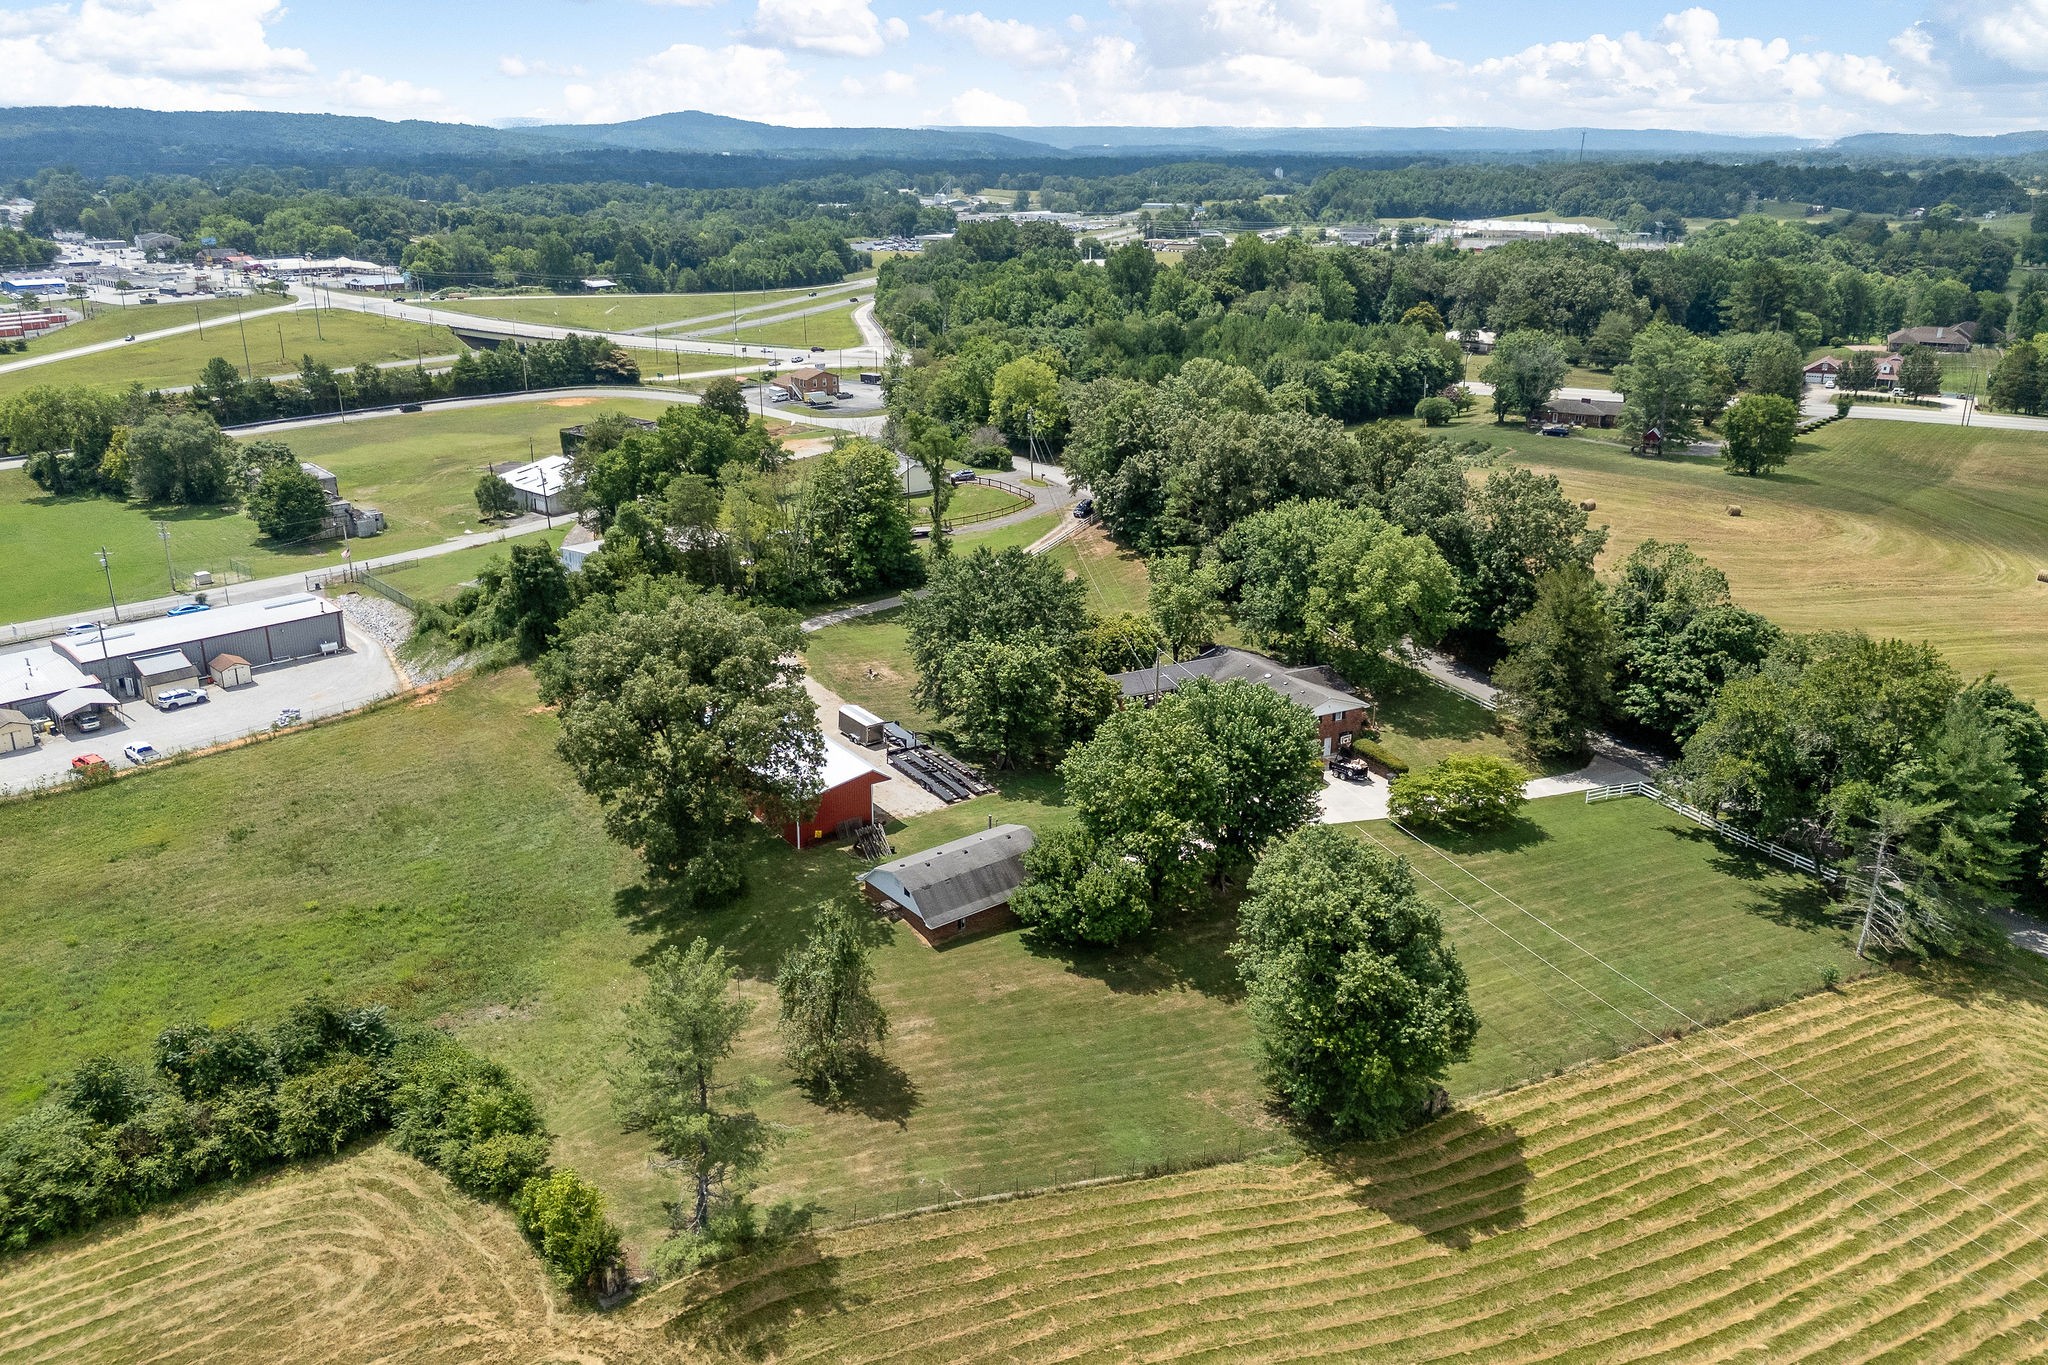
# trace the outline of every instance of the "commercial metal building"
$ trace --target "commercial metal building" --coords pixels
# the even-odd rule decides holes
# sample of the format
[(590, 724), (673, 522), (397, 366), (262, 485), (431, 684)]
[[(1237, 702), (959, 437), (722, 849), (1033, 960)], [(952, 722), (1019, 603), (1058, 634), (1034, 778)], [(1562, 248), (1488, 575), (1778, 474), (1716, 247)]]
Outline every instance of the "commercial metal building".
[[(237, 605), (186, 615), (108, 626), (103, 633), (66, 637), (53, 643), (55, 651), (119, 696), (142, 697), (152, 678), (167, 677), (171, 667), (166, 655), (179, 653), (196, 671), (221, 654), (233, 654), (256, 668), (337, 651), (347, 646), (343, 613), (333, 603), (310, 595)], [(167, 681), (155, 685), (179, 685)]]
[(48, 703), (54, 698), (75, 689), (91, 686), (94, 680), (71, 661), (47, 646), (0, 654), (0, 707), (22, 713), (29, 719), (55, 719)]

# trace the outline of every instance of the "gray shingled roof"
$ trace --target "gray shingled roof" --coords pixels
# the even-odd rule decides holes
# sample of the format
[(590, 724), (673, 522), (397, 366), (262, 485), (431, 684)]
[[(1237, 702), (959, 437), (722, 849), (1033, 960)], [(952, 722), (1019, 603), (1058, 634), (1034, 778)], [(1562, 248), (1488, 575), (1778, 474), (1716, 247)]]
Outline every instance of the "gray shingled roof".
[(1250, 651), (1218, 647), (1190, 660), (1111, 675), (1127, 698), (1148, 697), (1174, 691), (1183, 683), (1199, 677), (1216, 681), (1239, 680), (1263, 686), (1306, 708), (1318, 717), (1340, 714), (1365, 707), (1365, 699), (1342, 692), (1302, 675), (1319, 671), (1312, 669), (1290, 670), (1282, 663)]
[(915, 854), (881, 864), (861, 877), (912, 913), (929, 929), (954, 923), (976, 913), (1008, 902), (1025, 880), (1021, 857), (1036, 843), (1032, 830), (1017, 824), (1003, 824)]

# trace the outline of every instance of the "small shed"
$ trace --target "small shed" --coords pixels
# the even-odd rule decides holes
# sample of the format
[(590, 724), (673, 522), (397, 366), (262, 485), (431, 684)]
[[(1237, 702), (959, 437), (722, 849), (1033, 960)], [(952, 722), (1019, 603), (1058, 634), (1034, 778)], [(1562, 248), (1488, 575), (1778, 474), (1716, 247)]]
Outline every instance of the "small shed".
[(35, 748), (36, 740), (33, 724), (22, 711), (11, 709), (0, 709), (0, 755)]
[(883, 743), (885, 722), (878, 716), (864, 708), (848, 703), (840, 708), (838, 716), (839, 732), (844, 738), (870, 748)]
[(142, 697), (153, 704), (160, 692), (184, 687), (196, 681), (199, 670), (181, 648), (139, 656), (131, 662), (139, 679)]
[(884, 863), (859, 877), (868, 900), (901, 917), (928, 945), (935, 947), (964, 935), (1007, 927), (1016, 922), (1008, 903), (1025, 879), (1022, 858), (1036, 842), (1031, 830), (1019, 824), (1003, 824), (922, 852)]
[(861, 826), (874, 824), (873, 788), (888, 780), (888, 776), (828, 736), (823, 743), (823, 757), (818, 774), (822, 789), (816, 807), (804, 818), (782, 826), (782, 838), (801, 850), (832, 839)]
[(228, 689), (244, 686), (253, 683), (253, 674), (251, 666), (247, 660), (234, 654), (222, 653), (209, 660), (208, 671), (216, 685)]

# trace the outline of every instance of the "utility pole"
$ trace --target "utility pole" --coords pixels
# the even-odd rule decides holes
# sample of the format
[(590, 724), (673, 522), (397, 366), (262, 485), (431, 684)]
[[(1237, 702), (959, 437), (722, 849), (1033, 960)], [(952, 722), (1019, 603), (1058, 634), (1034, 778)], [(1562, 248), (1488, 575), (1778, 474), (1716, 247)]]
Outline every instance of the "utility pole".
[(120, 620), (117, 600), (111, 578), (110, 560), (107, 548), (103, 545), (98, 552), (98, 561), (105, 574), (109, 594), (110, 606), (117, 622)]
[(1036, 417), (1034, 408), (1027, 408), (1027, 467), (1030, 477), (1035, 478), (1035, 439)]
[(171, 533), (167, 523), (158, 520), (156, 529), (164, 548), (167, 574), (170, 590), (174, 593), (178, 591), (176, 583), (170, 547)]
[(238, 296), (236, 315), (242, 343), (245, 354), (245, 378), (253, 380), (253, 367), (250, 356), (242, 307)]

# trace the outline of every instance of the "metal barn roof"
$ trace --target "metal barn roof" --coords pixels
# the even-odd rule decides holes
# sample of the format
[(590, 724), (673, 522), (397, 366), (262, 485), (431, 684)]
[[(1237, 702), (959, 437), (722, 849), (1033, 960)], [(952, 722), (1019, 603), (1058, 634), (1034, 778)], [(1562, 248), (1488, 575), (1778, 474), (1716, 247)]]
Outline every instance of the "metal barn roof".
[(884, 863), (861, 877), (864, 882), (880, 879), (885, 887), (892, 881), (907, 900), (904, 906), (928, 928), (937, 928), (1009, 901), (1025, 879), (1021, 858), (1036, 842), (1031, 830), (1021, 825), (1003, 824), (925, 851)]

